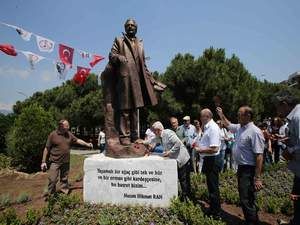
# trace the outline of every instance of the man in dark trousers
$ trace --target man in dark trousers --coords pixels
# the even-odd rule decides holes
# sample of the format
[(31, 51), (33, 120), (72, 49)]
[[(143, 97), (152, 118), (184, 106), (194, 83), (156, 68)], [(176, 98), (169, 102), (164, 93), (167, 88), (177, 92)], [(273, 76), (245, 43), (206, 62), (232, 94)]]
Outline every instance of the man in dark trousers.
[(277, 112), (280, 117), (286, 117), (288, 121), (288, 138), (286, 143), (287, 147), (282, 154), (284, 158), (288, 161), (288, 167), (291, 172), (294, 173), (293, 190), (292, 188), (291, 198), (294, 203), (294, 215), (293, 219), (289, 222), (281, 222), (278, 224), (285, 224), (296, 225), (300, 224), (300, 106), (299, 101), (291, 92), (287, 91), (283, 91), (275, 94), (275, 101)]
[(262, 132), (253, 122), (253, 110), (248, 106), (241, 106), (238, 111), (238, 120), (239, 124), (232, 124), (225, 116), (221, 108), (217, 107), (217, 112), (224, 125), (232, 132), (236, 133), (235, 144), (233, 151), (234, 157), (238, 166), (237, 176), (238, 180), (238, 190), (241, 204), (246, 222), (247, 225), (257, 225), (259, 222), (257, 209), (255, 200), (256, 196), (255, 192), (260, 190), (263, 186), (261, 176), (263, 161), (264, 144), (265, 140)]
[(202, 171), (206, 176), (206, 181), (208, 189), (209, 195), (210, 206), (208, 214), (218, 218), (221, 216), (220, 192), (219, 191), (219, 174), (221, 170), (221, 166), (219, 161), (220, 147), (221, 144), (220, 129), (213, 119), (213, 114), (208, 108), (201, 110), (200, 115), (203, 126), (203, 135), (198, 143), (196, 143), (194, 148), (203, 158), (203, 164)]
[(75, 143), (88, 147), (93, 148), (93, 143), (88, 143), (82, 140), (75, 137), (69, 130), (69, 122), (64, 119), (59, 121), (58, 129), (53, 131), (49, 134), (46, 145), (43, 152), (43, 156), (41, 166), (41, 171), (47, 171), (47, 166), (46, 161), (49, 154), (50, 167), (48, 173), (48, 192), (47, 196), (56, 193), (56, 185), (59, 175), (60, 177), (60, 191), (66, 194), (70, 193), (69, 192), (68, 177), (70, 165), (70, 151), (71, 145)]

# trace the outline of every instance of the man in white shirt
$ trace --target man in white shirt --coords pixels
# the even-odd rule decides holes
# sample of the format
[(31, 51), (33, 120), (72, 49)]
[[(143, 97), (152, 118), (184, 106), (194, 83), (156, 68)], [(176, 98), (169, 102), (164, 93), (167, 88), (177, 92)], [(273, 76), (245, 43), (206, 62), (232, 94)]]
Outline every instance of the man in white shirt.
[(153, 130), (152, 126), (148, 128), (147, 129), (145, 133), (145, 140), (151, 142), (152, 139), (155, 138), (155, 132), (154, 134)]
[(209, 194), (210, 206), (209, 210), (209, 214), (216, 217), (220, 217), (221, 209), (220, 199), (219, 184), (220, 161), (219, 156), (221, 142), (220, 131), (219, 127), (212, 118), (213, 116), (212, 112), (207, 108), (200, 111), (201, 121), (204, 127), (203, 136), (195, 147), (195, 150), (200, 153), (201, 156), (204, 156), (202, 171), (206, 176), (206, 180)]
[(100, 131), (98, 137), (98, 146), (100, 150), (100, 154), (101, 153), (105, 150), (105, 143), (106, 145), (105, 137), (104, 128), (100, 128)]

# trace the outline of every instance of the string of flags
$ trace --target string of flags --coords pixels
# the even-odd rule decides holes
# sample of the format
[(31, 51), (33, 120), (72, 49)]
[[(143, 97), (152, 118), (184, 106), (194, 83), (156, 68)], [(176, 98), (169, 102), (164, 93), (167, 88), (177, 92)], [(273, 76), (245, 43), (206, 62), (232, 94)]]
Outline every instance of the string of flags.
[[(25, 56), (29, 63), (31, 69), (34, 69), (36, 64), (42, 60), (45, 59), (49, 60), (53, 62), (55, 66), (55, 70), (57, 71), (59, 79), (65, 79), (68, 71), (73, 67), (73, 61), (74, 51), (78, 52), (83, 59), (90, 59), (89, 64), (91, 68), (87, 68), (79, 66), (77, 66), (77, 72), (74, 74), (73, 79), (77, 84), (82, 85), (84, 84), (92, 68), (99, 62), (105, 58), (103, 56), (78, 49), (73, 48), (64, 44), (58, 44), (58, 50), (59, 60), (54, 60), (34, 53), (29, 51), (24, 51), (16, 49), (13, 45), (9, 44), (0, 44), (0, 51), (8, 55), (13, 56), (17, 56), (19, 51)], [(56, 42), (48, 38), (35, 34), (15, 25), (11, 25), (6, 23), (0, 22), (1, 24), (11, 28), (15, 29), (18, 35), (25, 41), (30, 41), (33, 34), (36, 38), (36, 41), (39, 51), (49, 53), (53, 52), (56, 45)]]

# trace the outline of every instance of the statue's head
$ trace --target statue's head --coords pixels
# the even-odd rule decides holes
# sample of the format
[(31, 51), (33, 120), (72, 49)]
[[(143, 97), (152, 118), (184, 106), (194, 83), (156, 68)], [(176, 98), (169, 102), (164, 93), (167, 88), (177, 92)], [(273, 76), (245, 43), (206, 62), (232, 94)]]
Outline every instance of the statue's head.
[(125, 31), (128, 37), (135, 37), (135, 36), (137, 32), (137, 24), (134, 19), (129, 18), (131, 19), (127, 19), (124, 25)]

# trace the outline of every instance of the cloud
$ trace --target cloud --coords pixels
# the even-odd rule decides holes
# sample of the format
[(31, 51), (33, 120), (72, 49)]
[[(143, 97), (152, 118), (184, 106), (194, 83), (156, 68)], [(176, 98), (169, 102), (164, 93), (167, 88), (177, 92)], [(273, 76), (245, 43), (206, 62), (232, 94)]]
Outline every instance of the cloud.
[(17, 76), (23, 79), (27, 79), (27, 78), (30, 74), (31, 72), (29, 70), (25, 70), (14, 68), (6, 68), (0, 67), (0, 76)]
[(53, 80), (56, 79), (56, 75), (54, 71), (50, 71), (44, 70), (46, 71), (42, 71), (41, 76), (43, 81), (48, 82)]
[(7, 103), (1, 103), (0, 101), (0, 110), (7, 110), (11, 111), (12, 110), (13, 104)]

